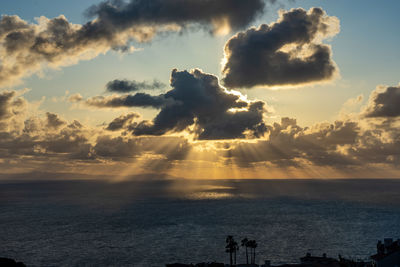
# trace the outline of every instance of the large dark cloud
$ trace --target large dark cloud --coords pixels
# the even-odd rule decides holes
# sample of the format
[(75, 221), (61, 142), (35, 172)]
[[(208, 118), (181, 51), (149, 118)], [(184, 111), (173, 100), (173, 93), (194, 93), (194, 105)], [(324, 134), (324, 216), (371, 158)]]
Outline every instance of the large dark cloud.
[(364, 110), (364, 115), (371, 118), (376, 117), (387, 118), (391, 118), (400, 116), (400, 86), (393, 86), (391, 87), (379, 87), (375, 90), (374, 90), (370, 96), (368, 104), (365, 111)]
[(266, 0), (220, 0), (216, 1), (212, 0), (131, 0), (127, 2), (121, 1), (110, 1), (110, 0), (91, 7), (86, 13), (90, 16), (98, 17), (98, 20), (111, 27), (121, 30), (134, 26), (165, 25), (174, 24), (185, 27), (191, 24), (197, 24), (208, 28), (212, 31), (218, 31), (219, 27), (227, 26), (234, 29), (238, 29), (247, 26), (255, 17), (263, 12)]
[(270, 25), (264, 24), (257, 28), (251, 28), (232, 37), (225, 45), (225, 57), (226, 62), (223, 67), (224, 79), (224, 84), (229, 87), (277, 86), (282, 85), (295, 85), (328, 80), (332, 79), (337, 71), (336, 65), (331, 58), (331, 47), (320, 42), (324, 39), (336, 35), (339, 30), (339, 20), (335, 17), (330, 17), (320, 8), (313, 8), (308, 11), (298, 8), (280, 14), (278, 21)]
[(160, 32), (174, 32), (194, 28), (188, 26), (199, 26), (213, 32), (217, 32), (222, 28), (230, 28), (237, 29), (245, 26), (264, 10), (264, 0), (221, 0), (217, 1), (211, 0), (132, 0), (128, 2), (116, 0), (112, 1), (105, 1), (90, 8), (87, 13), (95, 18), (83, 25), (70, 23), (63, 15), (52, 19), (40, 17), (37, 23), (31, 24), (17, 16), (4, 15), (0, 20), (0, 86), (9, 85), (18, 81), (22, 78), (38, 71), (44, 67), (57, 67), (73, 64), (83, 59), (91, 59), (101, 53), (105, 53), (111, 49), (122, 51), (131, 50), (131, 41), (147, 42)]
[(165, 87), (166, 85), (156, 80), (150, 83), (145, 81), (143, 82), (132, 81), (126, 80), (120, 80), (116, 79), (107, 83), (106, 87), (108, 92), (127, 93), (142, 90), (146, 90), (161, 89)]
[(199, 139), (227, 139), (249, 137), (260, 137), (265, 133), (266, 129), (263, 118), (265, 111), (265, 103), (261, 101), (256, 101), (252, 102), (247, 100), (238, 92), (230, 92), (221, 86), (217, 77), (213, 75), (205, 73), (198, 69), (191, 71), (192, 72), (175, 70), (171, 74), (171, 90), (164, 94), (153, 96), (141, 93), (133, 95), (105, 97), (101, 96), (93, 98), (87, 100), (86, 103), (93, 106), (102, 107), (140, 106), (145, 107), (161, 108), (161, 110), (155, 118), (151, 121), (143, 121), (139, 123), (134, 123), (129, 127), (134, 135), (163, 135), (170, 131), (182, 131), (186, 129), (190, 126), (194, 125), (193, 131)]

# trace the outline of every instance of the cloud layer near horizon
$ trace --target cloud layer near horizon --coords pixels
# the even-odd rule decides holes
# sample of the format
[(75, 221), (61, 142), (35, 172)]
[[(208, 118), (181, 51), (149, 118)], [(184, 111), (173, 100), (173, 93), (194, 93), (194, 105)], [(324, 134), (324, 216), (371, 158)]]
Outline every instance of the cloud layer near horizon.
[(331, 46), (321, 43), (324, 39), (335, 36), (340, 30), (339, 21), (336, 17), (329, 16), (320, 8), (312, 8), (308, 11), (299, 8), (280, 13), (280, 17), (276, 22), (269, 25), (263, 24), (257, 28), (251, 28), (232, 37), (225, 45), (225, 62), (222, 71), (225, 76), (223, 80), (225, 85), (230, 88), (262, 86), (274, 86), (297, 85), (324, 81), (332, 79), (338, 71), (336, 65), (331, 58)]
[[(183, 136), (194, 129), (190, 127), (179, 135), (172, 135), (166, 132), (159, 136), (135, 136), (127, 134), (140, 124), (134, 122), (140, 117), (135, 113), (123, 114), (108, 124), (105, 130), (101, 127), (88, 127), (76, 121), (68, 122), (56, 114), (48, 112), (38, 116), (26, 110), (29, 103), (22, 97), (20, 92), (4, 91), (0, 93), (0, 108), (1, 112), (0, 123), (0, 165), (8, 166), (7, 170), (11, 172), (20, 169), (33, 170), (42, 166), (63, 172), (68, 171), (76, 171), (103, 172), (114, 165), (120, 172), (121, 164), (127, 168), (138, 163), (138, 169), (127, 170), (128, 174), (152, 171), (168, 172), (171, 168), (179, 169), (192, 164), (202, 164), (211, 168), (230, 168), (236, 166), (243, 170), (254, 170), (261, 168), (284, 171), (308, 171), (323, 168), (350, 176), (355, 173), (359, 174), (366, 170), (373, 171), (380, 170), (385, 171), (389, 176), (394, 174), (400, 163), (400, 153), (398, 149), (400, 145), (400, 120), (390, 113), (386, 116), (372, 117), (364, 115), (379, 94), (389, 92), (396, 87), (378, 87), (371, 95), (370, 100), (357, 116), (329, 123), (322, 123), (309, 127), (299, 126), (294, 118), (282, 118), (281, 123), (263, 124), (263, 136), (251, 140), (238, 138), (213, 142), (191, 141)], [(214, 90), (219, 88), (214, 76), (196, 70), (192, 72), (175, 72), (177, 80), (174, 84), (174, 94), (178, 94), (180, 83), (186, 84), (191, 80), (201, 88), (205, 84), (214, 84)], [(221, 121), (218, 115), (210, 120), (207, 116), (196, 120), (201, 121), (205, 118), (207, 123), (198, 125), (207, 129), (208, 125)], [(237, 98), (222, 91), (221, 99), (230, 103), (240, 103)], [(379, 105), (391, 105), (391, 99), (383, 98), (379, 101)], [(218, 137), (225, 136), (224, 131), (206, 137)], [(252, 102), (245, 102), (244, 108), (250, 109)], [(234, 119), (236, 128), (243, 121)], [(205, 131), (198, 132), (199, 139), (208, 139), (201, 136)], [(244, 133), (239, 130), (238, 137)], [(394, 171), (391, 175), (388, 170)]]

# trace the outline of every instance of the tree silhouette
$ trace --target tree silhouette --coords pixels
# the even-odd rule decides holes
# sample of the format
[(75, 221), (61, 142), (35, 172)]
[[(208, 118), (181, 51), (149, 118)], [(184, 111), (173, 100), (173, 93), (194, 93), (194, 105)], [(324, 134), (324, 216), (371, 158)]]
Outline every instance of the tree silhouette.
[(226, 252), (230, 254), (230, 266), (233, 266), (233, 254), (234, 256), (234, 265), (236, 265), (236, 251), (239, 250), (239, 247), (237, 243), (232, 236), (228, 235), (226, 239), (226, 244), (227, 244), (225, 248), (226, 248)]
[(255, 264), (256, 250), (256, 249), (258, 245), (256, 241), (254, 239), (253, 248), (253, 264)]
[(237, 242), (234, 242), (234, 265), (236, 266), (237, 253), (235, 253), (239, 250), (239, 246)]
[(242, 248), (244, 246), (246, 250), (245, 249), (246, 253), (246, 264), (249, 264), (248, 255), (249, 240), (248, 240), (246, 236), (245, 238), (241, 240), (241, 244)]
[(255, 240), (250, 240), (249, 242), (248, 240), (249, 246), (251, 249), (252, 254), (251, 257), (251, 263), (254, 264), (255, 264), (255, 257), (256, 253), (255, 251), (257, 247), (258, 244), (257, 243)]

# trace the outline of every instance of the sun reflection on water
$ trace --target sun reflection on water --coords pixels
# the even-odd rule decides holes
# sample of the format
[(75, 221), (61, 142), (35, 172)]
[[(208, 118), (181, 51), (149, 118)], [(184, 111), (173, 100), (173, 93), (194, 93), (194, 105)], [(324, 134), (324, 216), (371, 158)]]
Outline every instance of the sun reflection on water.
[(234, 194), (226, 192), (206, 192), (202, 191), (204, 192), (198, 192), (187, 194), (185, 197), (190, 200), (204, 200), (211, 199), (215, 200), (218, 199), (222, 199), (233, 198), (234, 196)]

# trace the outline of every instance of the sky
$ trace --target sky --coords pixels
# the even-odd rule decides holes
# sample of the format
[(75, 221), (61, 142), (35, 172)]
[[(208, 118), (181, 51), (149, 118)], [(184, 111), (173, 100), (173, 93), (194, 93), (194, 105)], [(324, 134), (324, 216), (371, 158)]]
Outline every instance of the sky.
[(90, 0), (84, 1), (17, 0), (1, 2), (0, 39), (0, 176), (4, 180), (16, 177), (43, 179), (89, 178), (120, 180), (158, 177), (202, 179), (251, 178), (361, 178), (399, 177), (400, 143), (399, 127), (400, 105), (399, 65), (400, 59), (398, 28), (400, 24), (398, 1), (246, 0), (137, 0), (113, 1)]

